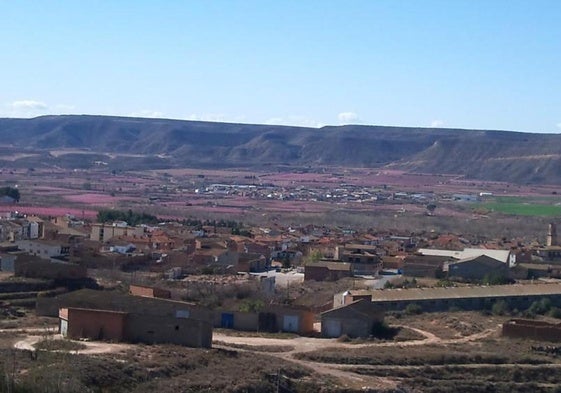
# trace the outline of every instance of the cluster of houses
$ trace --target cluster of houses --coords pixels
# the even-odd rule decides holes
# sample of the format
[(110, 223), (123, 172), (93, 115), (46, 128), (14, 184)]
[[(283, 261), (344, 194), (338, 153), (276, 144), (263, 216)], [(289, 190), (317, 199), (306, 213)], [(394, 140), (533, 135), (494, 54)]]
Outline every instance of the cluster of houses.
[[(212, 225), (194, 228), (175, 222), (152, 225), (131, 226), (124, 222), (87, 224), (71, 216), (44, 218), (11, 215), (0, 220), (0, 270), (27, 277), (79, 279), (87, 277), (89, 268), (108, 268), (126, 270), (142, 269), (162, 273), (167, 279), (178, 279), (188, 274), (239, 275), (297, 266), (305, 281), (334, 281), (349, 277), (373, 279), (388, 274), (463, 281), (469, 283), (478, 283), (485, 279), (506, 280), (561, 276), (561, 253), (555, 225), (549, 225), (546, 243), (523, 246), (517, 242), (498, 241), (478, 244), (456, 235), (373, 233), (359, 233), (348, 228), (333, 228), (313, 226), (294, 227), (248, 228), (249, 236), (234, 235), (231, 228)], [(370, 335), (374, 325), (382, 321), (385, 311), (404, 310), (413, 302), (426, 311), (439, 311), (457, 307), (464, 309), (481, 309), (500, 299), (520, 309), (544, 297), (561, 303), (561, 284), (534, 283), (503, 286), (469, 286), (358, 291), (351, 289), (335, 295), (332, 307), (307, 308), (282, 304), (268, 304), (256, 312), (243, 312), (238, 309), (206, 309), (194, 304), (173, 300), (166, 290), (131, 285), (128, 295), (105, 291), (79, 291), (37, 300), (37, 310), (40, 315), (59, 316), (61, 333), (71, 336), (137, 342), (167, 342), (200, 347), (211, 346), (213, 328), (314, 334), (314, 323), (321, 321), (321, 331), (315, 333), (325, 337), (338, 337), (344, 334), (353, 337)], [(275, 292), (274, 281), (268, 292)]]
[[(236, 183), (232, 184), (218, 183), (206, 184), (202, 181), (194, 190), (195, 195), (203, 195), (211, 198), (217, 196), (224, 196), (241, 197), (253, 199), (267, 199), (301, 201), (314, 201), (337, 203), (372, 203), (388, 201), (398, 201), (408, 203), (420, 203), (425, 204), (438, 201), (477, 202), (487, 196), (492, 196), (492, 193), (466, 194), (450, 194), (438, 195), (432, 192), (419, 192), (391, 191), (386, 187), (380, 187), (364, 186), (346, 183), (341, 183), (335, 186), (323, 185), (298, 185), (287, 184), (282, 186), (269, 183), (241, 184)], [(191, 190), (178, 189), (177, 191), (184, 191), (191, 192)]]

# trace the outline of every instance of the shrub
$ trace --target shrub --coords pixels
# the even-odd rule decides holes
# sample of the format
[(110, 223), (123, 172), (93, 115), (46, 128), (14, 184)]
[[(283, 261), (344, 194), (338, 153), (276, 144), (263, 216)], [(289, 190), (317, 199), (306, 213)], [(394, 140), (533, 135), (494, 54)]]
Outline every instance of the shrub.
[(493, 304), (492, 309), (492, 314), (497, 315), (504, 315), (508, 314), (509, 310), (509, 306), (504, 300), (500, 300)]
[(553, 318), (561, 319), (561, 309), (557, 307), (553, 307), (549, 310), (548, 315)]
[(371, 332), (372, 336), (377, 338), (384, 339), (393, 339), (399, 331), (399, 328), (393, 328), (389, 326), (384, 322), (382, 321), (383, 322), (378, 322), (374, 323)]
[(409, 304), (408, 304), (404, 311), (405, 311), (406, 314), (411, 315), (417, 314), (421, 314), (423, 311), (421, 306), (415, 303), (411, 303)]
[(244, 312), (257, 312), (261, 311), (264, 307), (264, 303), (262, 300), (258, 299), (245, 299), (239, 306), (239, 311)]
[(337, 339), (338, 342), (350, 342), (351, 340), (349, 336), (345, 334), (342, 335), (338, 338)]
[(530, 314), (538, 314), (542, 315), (547, 313), (551, 308), (552, 307), (551, 302), (551, 300), (547, 298), (543, 298), (538, 301), (534, 301), (528, 309), (527, 312)]

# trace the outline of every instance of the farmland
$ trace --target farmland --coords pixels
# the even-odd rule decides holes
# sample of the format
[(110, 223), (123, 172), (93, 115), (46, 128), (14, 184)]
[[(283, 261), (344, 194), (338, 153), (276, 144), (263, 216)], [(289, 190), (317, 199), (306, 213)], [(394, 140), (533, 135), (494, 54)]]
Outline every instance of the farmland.
[(557, 197), (497, 197), (492, 201), (480, 204), (480, 207), (489, 211), (512, 215), (531, 216), (541, 216), (548, 217), (561, 215), (561, 198)]
[[(229, 170), (207, 169), (180, 169), (137, 171), (108, 170), (102, 166), (86, 169), (2, 169), (4, 185), (19, 187), (22, 197), (17, 205), (0, 205), (0, 211), (18, 210), (23, 213), (53, 216), (71, 214), (80, 219), (94, 219), (99, 209), (111, 209), (132, 210), (156, 215), (162, 219), (184, 219), (189, 218), (242, 220), (250, 224), (267, 225), (276, 222), (291, 225), (314, 223), (320, 225), (331, 224), (361, 228), (392, 228), (396, 230), (408, 230), (463, 231), (467, 229), (476, 233), (497, 233), (502, 236), (519, 236), (536, 232), (549, 216), (561, 213), (561, 206), (556, 206), (558, 187), (542, 185), (517, 185), (500, 182), (472, 180), (456, 175), (443, 175), (408, 173), (396, 170), (380, 170), (361, 168), (337, 168), (299, 169), (291, 168), (275, 171), (236, 169)], [(483, 193), (493, 196), (478, 203), (455, 201), (453, 195), (477, 195)], [(526, 218), (524, 228), (516, 223), (522, 213)], [(436, 208), (428, 215), (427, 204)]]

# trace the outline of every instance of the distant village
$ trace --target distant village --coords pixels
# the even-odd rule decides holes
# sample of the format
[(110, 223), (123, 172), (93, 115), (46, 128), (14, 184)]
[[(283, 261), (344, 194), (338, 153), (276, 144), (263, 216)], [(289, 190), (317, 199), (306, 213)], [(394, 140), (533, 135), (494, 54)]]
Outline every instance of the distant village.
[[(196, 347), (211, 347), (212, 331), (217, 328), (245, 331), (285, 332), (329, 338), (370, 336), (374, 326), (384, 320), (385, 313), (408, 312), (446, 312), (452, 310), (490, 310), (498, 304), (511, 309), (524, 310), (545, 298), (557, 305), (561, 300), (561, 253), (556, 224), (552, 223), (535, 237), (546, 241), (526, 243), (518, 239), (486, 239), (465, 237), (456, 234), (371, 232), (339, 227), (313, 226), (284, 227), (278, 224), (268, 227), (251, 227), (235, 221), (174, 221), (132, 226), (124, 221), (88, 222), (69, 214), (58, 217), (38, 217), (12, 212), (0, 218), (0, 287), (14, 299), (35, 308), (37, 315), (59, 318), (59, 333), (70, 338), (156, 343), (173, 343)], [(202, 192), (232, 191), (229, 187), (215, 185)], [(351, 191), (334, 191), (330, 198), (343, 198)], [(7, 305), (17, 302), (6, 297)], [(352, 194), (361, 199), (367, 194)]]
[[(199, 181), (200, 185), (193, 190), (185, 189), (182, 185), (173, 183), (163, 186), (167, 192), (171, 191), (188, 193), (192, 191), (198, 195), (210, 197), (215, 196), (239, 196), (252, 199), (293, 201), (326, 202), (343, 204), (356, 202), (361, 203), (391, 201), (398, 201), (410, 203), (429, 203), (439, 201), (477, 202), (494, 195), (493, 193), (484, 191), (470, 194), (460, 193), (451, 193), (437, 194), (433, 192), (417, 192), (393, 190), (389, 187), (364, 186), (348, 183), (341, 183), (334, 187), (326, 185), (321, 183), (317, 185), (287, 184), (282, 186), (271, 183), (240, 184), (236, 183), (229, 184), (223, 183), (207, 184), (203, 181)], [(165, 198), (157, 192), (150, 199), (154, 202)]]

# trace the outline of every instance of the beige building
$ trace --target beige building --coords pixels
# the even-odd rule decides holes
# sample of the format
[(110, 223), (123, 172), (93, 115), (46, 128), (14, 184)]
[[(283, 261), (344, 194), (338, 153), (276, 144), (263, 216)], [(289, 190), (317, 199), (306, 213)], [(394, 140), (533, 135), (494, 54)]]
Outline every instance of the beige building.
[(134, 236), (141, 237), (144, 233), (144, 227), (131, 227), (124, 223), (94, 223), (91, 227), (90, 239), (96, 241), (105, 242), (115, 237), (125, 236), (129, 236), (134, 237)]

